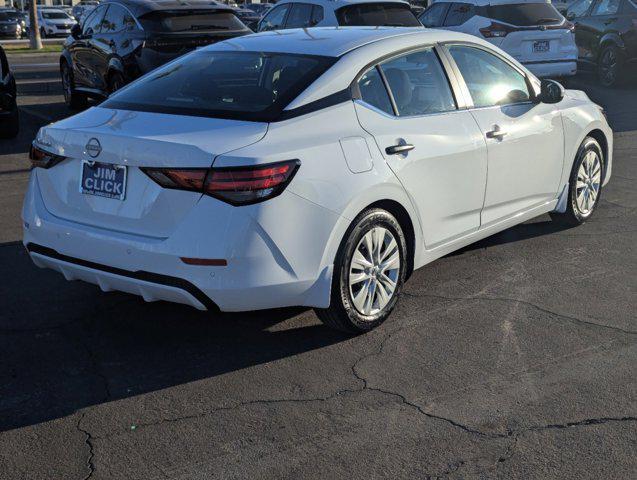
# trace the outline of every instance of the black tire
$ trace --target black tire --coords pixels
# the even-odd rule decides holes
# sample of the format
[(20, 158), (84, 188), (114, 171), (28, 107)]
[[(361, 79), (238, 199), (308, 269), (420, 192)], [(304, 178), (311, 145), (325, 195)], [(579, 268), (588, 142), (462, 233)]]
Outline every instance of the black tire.
[(85, 109), (87, 105), (87, 96), (76, 91), (74, 82), (73, 71), (66, 61), (62, 61), (60, 69), (65, 100), (66, 103), (69, 108), (75, 110)]
[[(590, 137), (586, 137), (578, 150), (572, 169), (569, 180), (569, 187), (566, 212), (562, 213), (553, 212), (550, 217), (566, 226), (575, 226), (583, 224), (591, 217), (599, 202), (602, 192), (602, 185), (605, 173), (605, 160), (602, 148), (594, 138)], [(600, 166), (600, 177), (598, 190), (593, 203), (589, 210), (583, 212), (578, 203), (578, 173), (589, 152), (593, 152), (599, 158)]]
[(0, 123), (0, 138), (7, 139), (15, 138), (19, 132), (19, 117), (18, 108), (16, 107), (9, 117), (9, 118), (1, 122)]
[[(397, 220), (387, 211), (377, 208), (373, 208), (363, 212), (353, 221), (342, 241), (336, 256), (333, 273), (330, 306), (325, 309), (315, 309), (317, 315), (324, 324), (335, 329), (350, 333), (363, 333), (371, 330), (378, 326), (388, 318), (395, 306), (405, 280), (407, 265), (407, 243), (403, 232)], [(386, 305), (378, 310), (367, 315), (360, 312), (354, 304), (352, 290), (350, 286), (350, 269), (352, 258), (364, 236), (377, 227), (382, 227), (388, 231), (396, 242), (396, 247), (390, 251), (399, 253), (400, 264), (398, 268), (392, 270), (395, 281), (395, 288)], [(381, 277), (382, 273), (377, 271), (369, 274), (374, 276), (373, 285), (381, 284), (375, 279)], [(381, 245), (388, 245), (391, 241), (390, 236), (385, 236)], [(376, 293), (372, 295), (372, 307), (374, 302), (380, 295)]]
[(599, 81), (602, 86), (610, 88), (619, 86), (623, 78), (622, 74), (624, 65), (622, 54), (619, 48), (611, 44), (603, 47), (599, 54), (597, 66), (597, 73)]
[(108, 88), (109, 95), (115, 92), (125, 85), (125, 81), (123, 75), (119, 72), (114, 72), (109, 75)]

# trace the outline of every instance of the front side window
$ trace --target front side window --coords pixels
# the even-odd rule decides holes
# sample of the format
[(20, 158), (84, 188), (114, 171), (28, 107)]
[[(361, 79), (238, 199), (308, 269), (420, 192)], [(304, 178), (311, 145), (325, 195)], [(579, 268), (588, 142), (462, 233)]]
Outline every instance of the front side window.
[(444, 71), (433, 49), (429, 48), (420, 51), (409, 53), (383, 63), (380, 66), (385, 77), (394, 100), (399, 116), (411, 116), (438, 113), (455, 110), (456, 104)]
[(593, 16), (610, 15), (614, 15), (618, 12), (620, 4), (620, 0), (599, 0), (593, 9), (592, 14)]
[(330, 57), (276, 53), (212, 51), (201, 50), (185, 56), (155, 71), (113, 95), (102, 106), (108, 108), (198, 116), (256, 121), (275, 121), (284, 108), (335, 62), (335, 58)]
[(291, 8), (286, 24), (286, 28), (304, 28), (311, 27), (313, 6), (311, 4), (299, 3), (294, 3)]
[(389, 96), (377, 67), (373, 67), (362, 76), (358, 82), (358, 85), (362, 101), (388, 114), (393, 115), (394, 113)]
[(431, 28), (442, 27), (445, 17), (445, 16), (450, 4), (448, 3), (435, 3), (430, 7), (420, 16), (420, 20), (422, 24), (426, 27)]
[(588, 12), (593, 0), (579, 0), (570, 6), (567, 11), (567, 18), (571, 19), (578, 18), (584, 16)]
[(463, 3), (453, 3), (446, 17), (444, 25), (447, 26), (458, 26), (463, 24), (474, 16), (475, 16), (475, 6), (471, 4)]
[(403, 27), (422, 26), (413, 13), (409, 5), (398, 3), (358, 3), (339, 8), (335, 13), (340, 26), (390, 26)]
[(482, 49), (464, 46), (450, 46), (449, 50), (462, 75), (471, 95), (475, 107), (483, 107), (528, 102), (531, 97), (525, 77), (517, 70), (500, 58)]
[(274, 7), (261, 21), (259, 25), (258, 31), (267, 31), (280, 29), (284, 28), (285, 18), (291, 4), (286, 4), (280, 6)]

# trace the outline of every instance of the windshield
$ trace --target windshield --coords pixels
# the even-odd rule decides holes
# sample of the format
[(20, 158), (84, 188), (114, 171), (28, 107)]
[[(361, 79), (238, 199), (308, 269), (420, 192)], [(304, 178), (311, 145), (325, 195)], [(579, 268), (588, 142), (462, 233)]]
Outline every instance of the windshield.
[(198, 116), (258, 121), (274, 121), (284, 108), (328, 68), (335, 62), (335, 58), (329, 57), (276, 53), (196, 51), (177, 60), (155, 71), (110, 97), (102, 106), (107, 108)]
[(391, 3), (373, 3), (363, 4), (355, 4), (343, 7), (336, 11), (336, 15), (340, 26), (401, 26), (405, 27), (418, 26), (422, 26), (407, 4)]
[(10, 18), (8, 14), (3, 12), (0, 12), (0, 21), (6, 21), (10, 20)]
[(71, 18), (65, 13), (63, 12), (54, 12), (56, 11), (51, 12), (43, 11), (42, 13), (42, 17), (46, 19), (62, 19), (66, 20)]
[(178, 32), (208, 31), (231, 30), (245, 30), (246, 28), (242, 22), (232, 12), (224, 11), (202, 11), (177, 11), (173, 12), (159, 11), (152, 12), (144, 16), (140, 19), (144, 28), (153, 31)]
[(487, 16), (492, 19), (513, 25), (520, 26), (532, 26), (554, 24), (563, 22), (563, 16), (557, 11), (553, 5), (546, 3), (526, 3), (524, 4), (514, 4), (492, 5), (487, 7)]

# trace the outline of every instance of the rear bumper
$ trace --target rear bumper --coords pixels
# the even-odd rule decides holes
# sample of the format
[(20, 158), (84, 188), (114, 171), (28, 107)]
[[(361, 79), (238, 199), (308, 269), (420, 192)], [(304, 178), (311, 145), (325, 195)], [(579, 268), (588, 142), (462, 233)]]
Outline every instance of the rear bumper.
[[(70, 280), (79, 279), (98, 285), (105, 291), (118, 290), (142, 296), (146, 301), (163, 300), (187, 304), (199, 309), (219, 309), (223, 311), (243, 311), (292, 306), (327, 307), (329, 303), (333, 259), (324, 259), (324, 252), (330, 236), (340, 216), (286, 191), (268, 202), (268, 211), (263, 207), (235, 209), (224, 230), (214, 223), (210, 208), (214, 199), (205, 197), (171, 237), (159, 239), (134, 235), (88, 226), (56, 217), (47, 210), (41, 195), (36, 175), (32, 173), (23, 209), (23, 242), (36, 266), (54, 269)], [(179, 257), (222, 258), (227, 259), (227, 266), (186, 265)]]
[(574, 60), (562, 60), (538, 62), (523, 62), (523, 65), (539, 78), (554, 77), (566, 77), (575, 75), (577, 72), (577, 61), (573, 59)]

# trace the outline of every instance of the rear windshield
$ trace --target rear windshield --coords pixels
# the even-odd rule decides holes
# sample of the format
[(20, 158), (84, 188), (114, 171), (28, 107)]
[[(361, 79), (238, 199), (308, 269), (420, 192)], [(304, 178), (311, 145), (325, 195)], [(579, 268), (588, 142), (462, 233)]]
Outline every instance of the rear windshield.
[(227, 11), (199, 11), (158, 11), (152, 12), (140, 18), (142, 25), (145, 29), (153, 31), (174, 32), (188, 32), (230, 30), (243, 30), (247, 27), (238, 19), (234, 13)]
[(493, 5), (487, 6), (487, 17), (491, 19), (518, 26), (532, 26), (554, 24), (562, 22), (564, 17), (556, 10), (552, 4), (544, 3), (526, 3), (524, 4), (513, 4)]
[(66, 13), (62, 12), (49, 12), (43, 11), (42, 13), (42, 17), (46, 19), (70, 19), (70, 18)]
[(418, 26), (422, 26), (407, 4), (387, 3), (365, 3), (346, 6), (341, 8), (336, 11), (336, 15), (340, 26), (401, 26), (405, 27)]
[(196, 51), (160, 68), (113, 95), (101, 105), (107, 108), (255, 121), (274, 121), (286, 106), (337, 60), (329, 57), (275, 53)]

